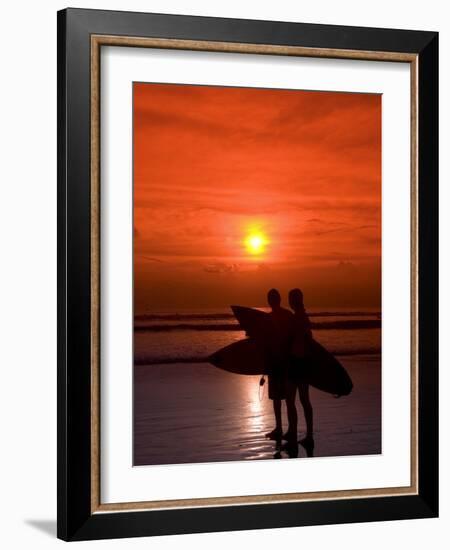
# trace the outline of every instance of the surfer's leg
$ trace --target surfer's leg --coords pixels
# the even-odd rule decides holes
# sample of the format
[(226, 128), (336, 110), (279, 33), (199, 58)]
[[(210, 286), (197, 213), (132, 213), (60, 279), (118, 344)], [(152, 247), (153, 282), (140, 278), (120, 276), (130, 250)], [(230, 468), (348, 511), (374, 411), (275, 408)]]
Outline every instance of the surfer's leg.
[(306, 424), (307, 432), (307, 438), (313, 438), (313, 411), (309, 395), (309, 384), (303, 383), (299, 383), (298, 387), (299, 389), (299, 393), (300, 401), (303, 407)]
[(296, 385), (290, 381), (287, 381), (286, 386), (286, 401), (288, 421), (288, 431), (284, 435), (284, 439), (288, 440), (291, 439), (297, 439), (297, 427), (298, 419), (296, 407), (295, 402), (296, 393), (297, 389)]
[(282, 426), (281, 403), (281, 399), (276, 399), (276, 397), (273, 401), (273, 406), (276, 424), (276, 427), (272, 431), (265, 434), (265, 437), (275, 440), (281, 440), (282, 436)]
[(281, 434), (282, 432), (282, 416), (281, 403), (281, 399), (274, 399), (273, 401), (273, 405), (276, 423), (276, 427), (275, 430)]

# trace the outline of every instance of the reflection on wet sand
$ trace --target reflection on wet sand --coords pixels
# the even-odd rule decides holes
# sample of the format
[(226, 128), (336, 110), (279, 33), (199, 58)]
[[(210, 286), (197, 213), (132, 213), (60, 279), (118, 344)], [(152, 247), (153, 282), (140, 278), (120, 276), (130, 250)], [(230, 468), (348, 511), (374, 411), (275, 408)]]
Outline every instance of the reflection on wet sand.
[[(379, 357), (347, 358), (345, 365), (355, 382), (355, 391), (344, 399), (334, 399), (325, 393), (312, 390), (311, 395), (317, 420), (313, 444), (298, 443), (284, 448), (286, 442), (265, 439), (265, 433), (273, 428), (273, 405), (259, 387), (259, 377), (233, 375), (204, 364), (156, 365), (135, 367), (134, 390), (134, 465), (171, 464), (282, 458), (303, 458), (315, 456), (333, 456), (381, 453), (381, 373)], [(299, 441), (305, 434), (305, 426), (299, 405)], [(286, 410), (283, 404), (283, 417), (286, 423)]]
[(273, 458), (278, 459), (287, 458), (291, 458), (314, 457), (314, 448), (315, 444), (313, 439), (307, 439), (309, 440), (304, 440), (285, 442), (281, 440), (275, 440), (275, 450)]

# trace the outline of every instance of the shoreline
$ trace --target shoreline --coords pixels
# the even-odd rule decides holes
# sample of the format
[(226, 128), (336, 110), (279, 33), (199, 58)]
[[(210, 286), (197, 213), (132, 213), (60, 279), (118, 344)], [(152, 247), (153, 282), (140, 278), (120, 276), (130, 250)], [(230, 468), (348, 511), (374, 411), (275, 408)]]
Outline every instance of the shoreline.
[[(141, 359), (134, 360), (134, 367), (147, 367), (171, 365), (192, 365), (209, 363), (209, 357), (200, 357), (192, 358), (188, 357), (186, 358), (176, 358), (178, 359), (170, 358), (161, 358), (153, 360)], [(333, 353), (334, 356), (341, 358), (341, 361), (346, 359), (342, 358), (351, 357), (362, 358), (366, 357), (381, 356), (380, 350), (364, 350), (362, 353), (360, 349), (343, 353)]]

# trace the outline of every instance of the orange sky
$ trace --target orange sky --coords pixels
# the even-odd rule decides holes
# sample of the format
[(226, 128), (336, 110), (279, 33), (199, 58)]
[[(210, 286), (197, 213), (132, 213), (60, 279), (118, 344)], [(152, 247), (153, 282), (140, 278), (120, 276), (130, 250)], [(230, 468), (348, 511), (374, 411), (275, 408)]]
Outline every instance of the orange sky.
[[(231, 302), (246, 305), (264, 305), (266, 290), (275, 286), (285, 293), (292, 287), (303, 288), (306, 306), (380, 306), (381, 266), (381, 95), (134, 83), (134, 233), (135, 309), (137, 313), (154, 309), (228, 306)], [(260, 254), (250, 254), (244, 240), (254, 232), (264, 237), (266, 244)]]

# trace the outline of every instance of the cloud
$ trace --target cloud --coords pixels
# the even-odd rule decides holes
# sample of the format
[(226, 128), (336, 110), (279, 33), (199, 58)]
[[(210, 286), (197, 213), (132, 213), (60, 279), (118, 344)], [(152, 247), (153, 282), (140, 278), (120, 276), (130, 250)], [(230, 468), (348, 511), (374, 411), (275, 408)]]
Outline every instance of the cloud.
[(215, 123), (200, 116), (183, 113), (179, 113), (163, 112), (159, 110), (151, 108), (140, 109), (135, 118), (137, 129), (148, 130), (149, 128), (153, 131), (170, 131), (171, 128), (175, 128), (177, 131), (181, 131), (199, 133), (203, 133), (209, 136), (218, 132), (222, 132), (226, 129), (223, 125)]
[(208, 273), (234, 273), (239, 272), (239, 265), (235, 263), (229, 264), (221, 262), (214, 263), (208, 264), (204, 266), (203, 270)]
[[(315, 232), (316, 235), (323, 235), (340, 232), (352, 232), (365, 229), (371, 229), (379, 227), (374, 224), (366, 224), (368, 225), (352, 226), (336, 227), (334, 228)], [(344, 225), (344, 224), (338, 224), (340, 225)], [(346, 224), (345, 225), (349, 225), (350, 224)]]
[(165, 261), (160, 258), (151, 257), (147, 255), (139, 253), (137, 253), (136, 256), (138, 256), (144, 260), (151, 262), (160, 263), (165, 263)]

